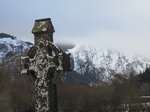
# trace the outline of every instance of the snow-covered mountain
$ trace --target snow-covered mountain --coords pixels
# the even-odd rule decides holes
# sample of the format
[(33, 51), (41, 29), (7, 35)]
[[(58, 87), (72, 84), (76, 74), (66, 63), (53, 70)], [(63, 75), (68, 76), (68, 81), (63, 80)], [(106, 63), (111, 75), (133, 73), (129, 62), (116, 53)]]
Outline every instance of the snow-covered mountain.
[(89, 82), (86, 83), (93, 83), (96, 81), (102, 80), (106, 80), (109, 78), (113, 77), (114, 74), (118, 74), (120, 73), (122, 74), (137, 73), (143, 72), (150, 64), (150, 59), (141, 56), (128, 54), (124, 54), (118, 51), (107, 49), (109, 50), (103, 49), (97, 49), (89, 46), (81, 45), (77, 45), (79, 46), (75, 46), (73, 49), (69, 49), (68, 52), (70, 52), (72, 54), (72, 58), (74, 61), (74, 71), (77, 73), (83, 75), (81, 76), (86, 76), (82, 79), (84, 80), (84, 78), (88, 79), (89, 77)]
[[(67, 48), (68, 50), (67, 52), (71, 53), (71, 64), (73, 67), (73, 71), (64, 73), (62, 80), (63, 81), (71, 83), (82, 83), (86, 84), (97, 83), (97, 82), (106, 80), (113, 77), (113, 75), (118, 73), (127, 74), (131, 72), (138, 73), (143, 72), (150, 64), (150, 59), (141, 56), (121, 53), (121, 52), (110, 49), (106, 50), (102, 49), (99, 49), (83, 45), (76, 45), (76, 46), (68, 44), (69, 45), (64, 44), (60, 44), (62, 45), (59, 45), (65, 52)], [(14, 70), (16, 69), (11, 67), (17, 67), (11, 64), (16, 64), (16, 61), (19, 65), (20, 61), (19, 58), (15, 58), (14, 56), (18, 55), (18, 56), (27, 49), (29, 49), (32, 45), (31, 43), (20, 40), (10, 35), (2, 33), (0, 33), (0, 63), (5, 60), (12, 59), (13, 63), (12, 62), (10, 63), (6, 60), (7, 68), (8, 69), (12, 68), (10, 71), (13, 71), (14, 75), (16, 75), (15, 71), (20, 74), (20, 68), (17, 68), (17, 70)]]
[(0, 33), (0, 62), (2, 62), (2, 61), (10, 58), (15, 55), (22, 53), (24, 50), (28, 49), (33, 45), (29, 42), (27, 42), (17, 39), (17, 38), (12, 36), (8, 34), (2, 33)]

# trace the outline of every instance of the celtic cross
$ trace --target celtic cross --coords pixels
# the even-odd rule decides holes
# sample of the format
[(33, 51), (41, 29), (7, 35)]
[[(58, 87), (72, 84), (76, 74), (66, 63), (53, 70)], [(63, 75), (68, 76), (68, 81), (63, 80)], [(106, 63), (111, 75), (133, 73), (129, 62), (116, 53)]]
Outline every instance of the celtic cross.
[(24, 74), (31, 75), (35, 80), (35, 91), (36, 95), (35, 110), (37, 112), (58, 112), (57, 95), (56, 86), (60, 79), (63, 73), (63, 71), (69, 71), (70, 65), (70, 54), (67, 54), (63, 52), (62, 51), (58, 46), (53, 43), (53, 38), (54, 28), (50, 19), (50, 18), (45, 19), (35, 20), (35, 23), (32, 32), (34, 34), (35, 40), (35, 44), (30, 49), (26, 57), (21, 57), (21, 61), (22, 69), (21, 74), (24, 75)]

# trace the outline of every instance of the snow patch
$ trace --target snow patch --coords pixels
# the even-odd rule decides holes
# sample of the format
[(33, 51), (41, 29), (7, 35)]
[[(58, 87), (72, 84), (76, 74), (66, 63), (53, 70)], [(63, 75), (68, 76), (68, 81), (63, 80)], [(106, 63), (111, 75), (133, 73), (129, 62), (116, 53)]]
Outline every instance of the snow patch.
[(69, 49), (68, 52), (70, 52), (73, 58), (74, 62), (74, 69), (77, 73), (82, 74), (84, 74), (88, 70), (90, 74), (90, 70), (92, 72), (95, 67), (99, 72), (99, 73), (104, 75), (105, 77), (109, 77), (113, 72), (116, 73), (125, 73), (132, 70), (136, 72), (137, 73), (143, 72), (146, 68), (146, 67), (150, 66), (150, 59), (144, 57), (131, 54), (125, 54), (118, 51), (108, 49), (102, 50), (104, 49), (99, 49), (84, 45), (78, 45), (73, 48), (74, 49)]

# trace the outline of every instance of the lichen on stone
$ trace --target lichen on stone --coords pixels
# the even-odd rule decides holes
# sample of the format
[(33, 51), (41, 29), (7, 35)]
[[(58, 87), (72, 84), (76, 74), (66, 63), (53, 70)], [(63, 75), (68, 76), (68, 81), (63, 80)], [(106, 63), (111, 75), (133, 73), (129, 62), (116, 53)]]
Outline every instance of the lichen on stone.
[(33, 33), (43, 32), (47, 31), (47, 30), (50, 26), (49, 25), (49, 21), (47, 20), (43, 21), (36, 21), (32, 30)]
[[(37, 94), (36, 97), (36, 108), (38, 111), (39, 112), (48, 112), (49, 108), (49, 104), (48, 89), (49, 85), (48, 85), (50, 80), (51, 80), (53, 84), (57, 84), (60, 79), (62, 75), (63, 71), (63, 65), (62, 67), (63, 61), (63, 54), (61, 50), (61, 49), (51, 42), (49, 42), (45, 40), (40, 40), (38, 46), (36, 45), (33, 46), (36, 48), (37, 48), (34, 57), (30, 58), (28, 57), (30, 56), (24, 57), (22, 57), (22, 60), (23, 63), (26, 63), (26, 61), (23, 61), (24, 60), (28, 60), (28, 64), (29, 68), (27, 69), (23, 69), (21, 73), (27, 73), (29, 71), (34, 71), (37, 79), (35, 81), (35, 89)], [(58, 66), (54, 61), (54, 57), (50, 55), (49, 54), (47, 50), (46, 50), (44, 46), (45, 46), (49, 47), (58, 57)], [(54, 76), (53, 78), (49, 80), (48, 77), (49, 77), (48, 75), (49, 69), (54, 69)], [(42, 46), (39, 45), (44, 45)], [(43, 100), (44, 99), (46, 100)]]

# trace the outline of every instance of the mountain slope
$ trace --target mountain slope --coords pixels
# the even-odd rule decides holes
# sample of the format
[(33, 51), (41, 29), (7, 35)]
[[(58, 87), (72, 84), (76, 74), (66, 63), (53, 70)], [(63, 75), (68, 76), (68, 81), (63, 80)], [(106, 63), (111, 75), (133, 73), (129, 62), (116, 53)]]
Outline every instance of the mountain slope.
[(94, 82), (91, 80), (98, 81), (102, 80), (106, 80), (109, 78), (113, 77), (113, 75), (118, 73), (125, 74), (125, 73), (127, 74), (131, 72), (138, 73), (143, 72), (150, 64), (150, 59), (144, 57), (133, 55), (128, 54), (128, 55), (122, 53), (117, 51), (111, 50), (102, 50), (94, 48), (88, 46), (80, 45), (81, 46), (77, 46), (72, 49), (69, 49), (68, 52), (70, 52), (74, 61), (74, 71), (77, 73), (82, 75), (83, 76), (84, 74), (87, 79), (88, 77), (90, 81), (86, 83), (90, 83)]
[[(33, 45), (29, 42), (26, 42), (18, 39), (10, 35), (2, 33), (0, 33), (0, 62), (2, 62), (2, 60), (8, 59), (15, 55), (16, 55), (23, 52), (24, 50), (28, 49)], [(2, 37), (3, 36), (5, 37)]]
[[(136, 55), (124, 54), (120, 52), (112, 50), (97, 49), (92, 47), (81, 45), (76, 45), (76, 46), (68, 44), (68, 45), (64, 44), (60, 44), (61, 47), (65, 52), (68, 48), (67, 52), (71, 53), (71, 64), (73, 67), (73, 71), (64, 73), (62, 80), (64, 82), (75, 83), (79, 83), (88, 84), (97, 83), (101, 81), (106, 81), (111, 78), (113, 78), (113, 75), (118, 73), (125, 74), (129, 74), (130, 72), (139, 73), (145, 70), (150, 64), (150, 59)], [(20, 56), (24, 51), (29, 49), (32, 45), (31, 43), (22, 41), (22, 40), (17, 39), (17, 38), (7, 34), (1, 34), (0, 32), (0, 63), (4, 62), (3, 61), (7, 62), (2, 64), (6, 65), (4, 67), (12, 73), (13, 79), (15, 79), (15, 75), (18, 75), (20, 72)]]

